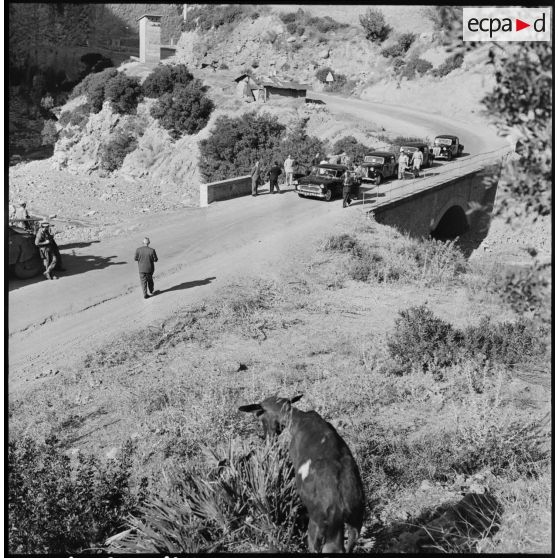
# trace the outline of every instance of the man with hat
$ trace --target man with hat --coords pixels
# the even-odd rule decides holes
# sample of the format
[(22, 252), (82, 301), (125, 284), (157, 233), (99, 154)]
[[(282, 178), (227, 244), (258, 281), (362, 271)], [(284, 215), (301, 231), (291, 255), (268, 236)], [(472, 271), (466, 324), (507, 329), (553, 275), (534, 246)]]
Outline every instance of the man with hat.
[(409, 159), (403, 147), (401, 147), (400, 150), (400, 154), (398, 160), (398, 179), (400, 180), (405, 178), (405, 171), (406, 169), (409, 164)]
[(40, 253), (45, 269), (43, 273), (48, 280), (57, 279), (57, 276), (51, 275), (51, 271), (53, 271), (57, 264), (56, 251), (54, 247), (54, 239), (50, 229), (50, 224), (48, 220), (43, 219), (40, 224), (39, 230), (37, 232), (35, 240), (35, 245), (39, 247)]

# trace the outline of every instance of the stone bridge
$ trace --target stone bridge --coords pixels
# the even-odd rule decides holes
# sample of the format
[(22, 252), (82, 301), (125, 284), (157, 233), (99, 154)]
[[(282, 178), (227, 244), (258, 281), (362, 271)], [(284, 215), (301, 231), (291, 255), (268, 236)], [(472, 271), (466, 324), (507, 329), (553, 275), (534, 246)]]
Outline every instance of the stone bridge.
[(493, 152), (468, 157), (428, 169), (421, 178), (389, 183), (363, 191), (362, 202), (366, 212), (375, 218), (378, 223), (389, 225), (417, 237), (430, 237), (442, 240), (452, 239), (459, 236), (461, 244), (471, 249), (476, 248), (487, 234), (503, 160), (510, 149), (501, 149)]

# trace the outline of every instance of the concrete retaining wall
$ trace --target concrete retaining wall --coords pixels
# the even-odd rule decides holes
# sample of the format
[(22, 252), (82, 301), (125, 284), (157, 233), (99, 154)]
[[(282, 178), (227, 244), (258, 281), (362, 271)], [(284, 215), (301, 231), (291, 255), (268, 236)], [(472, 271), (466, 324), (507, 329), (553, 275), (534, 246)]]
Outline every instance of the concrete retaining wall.
[(211, 203), (217, 201), (225, 200), (251, 194), (251, 179), (250, 175), (247, 175), (239, 177), (200, 185), (200, 207), (206, 207)]

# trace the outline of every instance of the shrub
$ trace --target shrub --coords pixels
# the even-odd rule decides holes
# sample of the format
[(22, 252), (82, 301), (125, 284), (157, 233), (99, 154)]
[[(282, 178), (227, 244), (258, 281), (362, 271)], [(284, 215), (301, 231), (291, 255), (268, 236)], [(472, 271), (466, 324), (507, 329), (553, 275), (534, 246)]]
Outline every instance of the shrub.
[(395, 321), (395, 329), (389, 337), (387, 344), (390, 355), (399, 363), (403, 365), (409, 371), (417, 367), (425, 372), (432, 366), (444, 367), (453, 364), (456, 359), (455, 350), (461, 340), (460, 334), (454, 330), (450, 324), (434, 316), (432, 311), (423, 305), (400, 311)]
[(399, 45), (398, 44), (394, 44), (394, 45), (389, 46), (382, 49), (381, 52), (382, 56), (386, 57), (387, 58), (395, 58), (400, 56), (403, 54)]
[(406, 77), (408, 79), (413, 79), (417, 73), (420, 77), (422, 75), (433, 68), (432, 64), (428, 61), (418, 57), (414, 57), (409, 59), (405, 65), (401, 69), (400, 73), (402, 77)]
[(431, 310), (424, 305), (400, 311), (395, 323), (395, 331), (389, 336), (387, 344), (390, 355), (402, 366), (401, 370), (408, 372), (415, 368), (421, 369), (425, 372), (434, 368), (435, 379), (443, 379), (443, 368), (459, 362), (464, 358), (474, 358), (481, 357), (493, 363), (512, 365), (545, 355), (546, 348), (544, 330), (531, 321), (523, 320), (514, 323), (506, 322), (494, 324), (486, 317), (477, 325), (468, 327), (462, 331), (454, 328), (448, 323), (434, 316)]
[(135, 150), (137, 146), (137, 139), (133, 136), (121, 130), (119, 130), (111, 135), (107, 141), (100, 145), (100, 156), (101, 168), (109, 172), (119, 169), (122, 165), (127, 154)]
[(216, 5), (210, 4), (196, 5), (188, 10), (188, 19), (182, 25), (183, 31), (193, 31), (195, 30), (208, 31), (213, 28), (217, 28), (240, 21), (248, 17), (253, 13), (251, 7), (235, 4)]
[(360, 22), (365, 32), (365, 36), (369, 41), (380, 43), (387, 39), (392, 30), (390, 26), (386, 24), (384, 14), (379, 10), (369, 8), (365, 14), (359, 16)]
[(333, 153), (339, 153), (346, 152), (353, 162), (363, 161), (365, 155), (371, 151), (369, 147), (361, 143), (352, 136), (346, 136), (336, 141), (333, 145)]
[(361, 257), (364, 251), (364, 249), (358, 239), (354, 235), (350, 235), (344, 232), (343, 234), (330, 236), (326, 241), (324, 248), (325, 250), (341, 252), (342, 253), (348, 253), (357, 257)]
[(119, 73), (106, 83), (105, 92), (105, 97), (110, 103), (113, 110), (119, 114), (131, 114), (136, 112), (137, 106), (142, 96), (142, 88), (138, 77), (132, 76), (128, 76), (123, 73)]
[(447, 57), (441, 65), (432, 72), (434, 76), (441, 77), (446, 76), (452, 71), (462, 66), (464, 59), (463, 53), (457, 53)]
[(222, 70), (228, 70), (229, 68), (229, 66), (225, 63), (221, 63), (220, 67), (218, 67)]
[(215, 121), (215, 125), (208, 138), (200, 141), (200, 171), (204, 179), (208, 181), (220, 180), (249, 173), (251, 167), (256, 159), (260, 159), (265, 167), (269, 167), (273, 161), (274, 151), (279, 145), (285, 130), (285, 126), (279, 123), (277, 117), (265, 114), (248, 113), (239, 117), (234, 118), (222, 116)]
[(477, 326), (468, 326), (463, 332), (463, 348), (466, 354), (471, 356), (482, 353), (489, 361), (510, 365), (516, 364), (528, 358), (541, 356), (545, 351), (545, 340), (544, 329), (537, 326), (533, 321), (524, 319), (514, 322), (493, 323), (489, 317), (484, 317)]
[(343, 24), (335, 20), (329, 16), (319, 17), (311, 18), (308, 23), (309, 25), (314, 24), (318, 30), (322, 33), (330, 33), (339, 29), (347, 26), (347, 24)]
[(288, 32), (292, 35), (293, 34), (295, 34), (297, 28), (297, 24), (295, 22), (291, 22), (286, 24), (286, 28)]
[(279, 14), (279, 17), (284, 24), (288, 24), (293, 23), (296, 21), (297, 17), (297, 13), (295, 12), (290, 12), (288, 13), (283, 13)]
[(98, 113), (102, 108), (105, 98), (105, 87), (108, 81), (118, 75), (118, 71), (114, 68), (109, 68), (100, 72), (89, 75), (74, 88), (71, 97), (74, 98), (80, 95), (85, 95), (88, 101), (92, 113)]
[(214, 108), (214, 103), (205, 95), (205, 91), (201, 82), (196, 79), (187, 84), (178, 86), (174, 89), (173, 93), (164, 93), (151, 109), (151, 115), (160, 121), (161, 125), (168, 130), (173, 139), (177, 139), (185, 134), (195, 134), (205, 127)]
[(53, 145), (56, 141), (58, 134), (55, 123), (51, 120), (44, 121), (42, 132), (41, 130), (42, 145)]
[(186, 65), (182, 64), (173, 65), (163, 64), (159, 64), (146, 78), (142, 86), (145, 97), (158, 98), (165, 93), (171, 93), (176, 85), (186, 85), (192, 81), (194, 77), (188, 69)]
[(228, 448), (204, 449), (206, 461), (198, 472), (181, 471), (174, 474), (174, 485), (165, 496), (154, 497), (144, 505), (139, 514), (128, 521), (131, 531), (111, 546), (110, 553), (159, 553), (229, 551), (264, 551), (270, 548), (277, 552), (297, 552), (303, 549), (303, 515), (295, 485), (295, 476), (283, 442), (281, 438), (272, 444), (250, 448), (246, 445), (229, 443)]
[(80, 80), (92, 73), (97, 73), (102, 71), (107, 68), (114, 67), (112, 60), (99, 53), (87, 53), (80, 57), (80, 61), (83, 63), (84, 67), (83, 71), (80, 74)]
[(254, 59), (251, 64), (251, 67), (255, 69), (259, 67), (259, 61), (256, 59)]
[(59, 117), (58, 122), (61, 126), (65, 127), (69, 124), (72, 126), (77, 126), (81, 129), (84, 127), (88, 120), (91, 112), (91, 108), (89, 104), (85, 103), (86, 104), (79, 105), (72, 110), (62, 112)]
[(381, 53), (383, 56), (388, 58), (391, 57), (403, 56), (407, 52), (414, 41), (416, 37), (416, 35), (412, 33), (404, 33), (398, 36), (397, 43), (387, 48), (382, 49)]
[(306, 29), (302, 26), (297, 26), (296, 31), (296, 33), (298, 36), (302, 36), (304, 34), (305, 30)]
[(93, 546), (102, 546), (107, 537), (123, 527), (125, 518), (137, 509), (144, 496), (146, 484), (143, 480), (135, 492), (130, 486), (132, 445), (126, 444), (116, 459), (103, 463), (93, 457), (78, 453), (77, 462), (73, 465), (56, 438), (50, 437), (43, 443), (38, 443), (29, 438), (17, 438), (9, 441), (8, 450), (9, 489), (8, 504), (8, 541), (10, 553), (70, 553), (82, 551)]

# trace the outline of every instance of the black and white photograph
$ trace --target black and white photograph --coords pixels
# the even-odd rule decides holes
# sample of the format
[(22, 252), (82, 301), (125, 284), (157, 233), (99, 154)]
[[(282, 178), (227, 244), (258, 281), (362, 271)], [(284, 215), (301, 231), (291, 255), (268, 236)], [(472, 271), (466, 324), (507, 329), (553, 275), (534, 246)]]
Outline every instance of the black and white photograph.
[(5, 555), (17, 555), (261, 553), (553, 554), (554, 550), (553, 499), (553, 367), (554, 3), (536, 6), (389, 4), (215, 4), (10, 2), (4, 5), (5, 292)]

